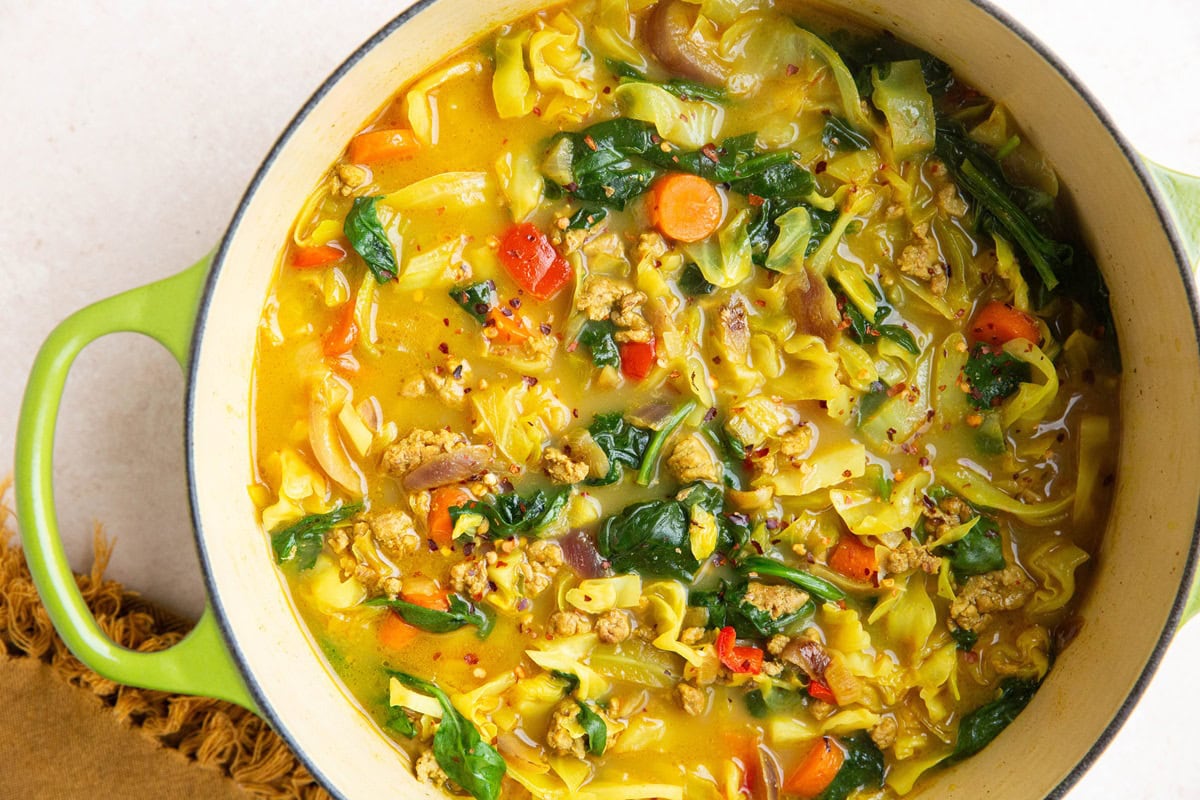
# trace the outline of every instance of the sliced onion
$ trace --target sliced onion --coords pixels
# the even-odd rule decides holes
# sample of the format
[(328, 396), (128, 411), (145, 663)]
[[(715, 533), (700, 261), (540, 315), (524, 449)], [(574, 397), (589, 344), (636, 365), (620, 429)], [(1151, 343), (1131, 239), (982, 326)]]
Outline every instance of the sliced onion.
[(356, 464), (351, 460), (337, 431), (334, 420), (335, 411), (348, 396), (348, 390), (332, 376), (314, 381), (309, 410), (309, 440), (315, 459), (328, 476), (346, 490), (357, 496), (363, 496), (366, 492), (366, 479)]
[(549, 770), (549, 766), (543, 758), (537, 748), (529, 744), (513, 733), (502, 733), (497, 737), (496, 748), (507, 760), (522, 771), (534, 774), (546, 774)]
[(762, 780), (761, 785), (763, 791), (756, 793), (756, 797), (760, 797), (764, 800), (778, 800), (783, 779), (781, 766), (774, 753), (764, 744), (760, 743), (758, 747), (759, 760)]
[(405, 475), (403, 482), (406, 489), (410, 491), (425, 490), (461, 482), (481, 472), (491, 459), (491, 451), (484, 445), (471, 445), (433, 456), (422, 463)]
[(633, 412), (628, 415), (629, 421), (637, 425), (659, 430), (676, 408), (669, 403), (660, 401), (645, 406)]
[(600, 555), (590, 534), (580, 529), (574, 529), (557, 540), (561, 548), (564, 561), (570, 567), (582, 578), (595, 578), (603, 576), (606, 572), (604, 558)]
[(586, 429), (576, 429), (566, 436), (566, 443), (570, 448), (570, 453), (573, 458), (581, 459), (589, 466), (589, 476), (596, 479), (601, 479), (608, 475), (610, 464), (608, 456)]

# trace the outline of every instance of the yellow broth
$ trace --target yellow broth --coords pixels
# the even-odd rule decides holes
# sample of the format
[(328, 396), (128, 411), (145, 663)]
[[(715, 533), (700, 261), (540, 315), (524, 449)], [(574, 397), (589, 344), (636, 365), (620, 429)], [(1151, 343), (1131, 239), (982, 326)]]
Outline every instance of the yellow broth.
[[(849, 321), (826, 341), (802, 331), (783, 294), (796, 278), (755, 265), (747, 278), (707, 295), (687, 296), (679, 282), (698, 251), (655, 234), (647, 193), (607, 212), (586, 245), (562, 223), (584, 204), (543, 177), (508, 180), (500, 163), (520, 161), (542, 175), (559, 131), (574, 132), (629, 111), (618, 106), (617, 62), (634, 52), (651, 82), (680, 77), (660, 64), (646, 38), (651, 2), (570, 2), (503, 28), (448, 58), (428, 74), (455, 73), (424, 95), (405, 86), (363, 131), (408, 130), (423, 119), (413, 107), (435, 110), (425, 141), (408, 158), (340, 160), (300, 212), (264, 310), (256, 367), (253, 445), (259, 469), (251, 489), (274, 539), (301, 519), (362, 501), (365, 531), (386, 511), (404, 511), (421, 546), (398, 559), (326, 542), (314, 567), (277, 548), (302, 616), (341, 679), (388, 735), (416, 757), (429, 749), (435, 718), (389, 705), (389, 669), (435, 681), (509, 761), (502, 797), (568, 797), (574, 781), (582, 797), (764, 797), (764, 780), (783, 778), (785, 796), (807, 752), (826, 735), (843, 750), (871, 733), (887, 780), (847, 785), (856, 797), (895, 796), (961, 746), (959, 725), (1013, 677), (1036, 684), (1081, 622), (1074, 613), (1105, 523), (1117, 434), (1118, 366), (1105, 311), (1078, 288), (1093, 279), (1082, 246), (1060, 292), (1041, 292), (1029, 257), (1001, 225), (982, 226), (982, 205), (929, 148), (895, 160), (896, 132), (863, 94), (868, 147), (847, 149), (829, 141), (828, 121), (848, 111), (835, 66), (807, 39), (807, 55), (780, 64), (757, 51), (779, 30), (795, 15), (842, 49), (878, 33), (803, 7), (760, 2), (701, 4), (698, 29), (726, 73), (723, 101), (681, 100), (687, 110), (703, 105), (720, 120), (719, 139), (757, 132), (757, 152), (791, 151), (836, 219), (831, 248), (801, 254), (843, 295), (868, 281), (881, 297), (841, 297), (839, 313), (847, 321), (854, 306), (886, 303), (894, 312), (880, 323), (907, 329), (921, 353), (909, 355), (886, 336), (859, 342)], [(854, 700), (830, 704), (811, 698), (814, 675), (768, 651), (764, 658), (778, 674), (737, 674), (718, 655), (704, 609), (689, 606), (681, 627), (706, 630), (683, 648), (707, 665), (707, 676), (662, 642), (664, 619), (647, 598), (623, 610), (634, 631), (623, 643), (591, 643), (578, 663), (608, 677), (575, 697), (610, 712), (608, 750), (602, 755), (555, 752), (546, 739), (560, 697), (521, 700), (518, 692), (549, 674), (528, 653), (556, 644), (550, 615), (578, 609), (564, 598), (582, 579), (564, 565), (541, 593), (494, 607), (499, 589), (469, 599), (497, 617), (485, 641), (470, 624), (448, 633), (420, 633), (399, 650), (380, 641), (380, 628), (394, 611), (361, 601), (452, 589), (451, 567), (487, 552), (525, 554), (538, 535), (552, 541), (570, 528), (594, 537), (603, 523), (633, 503), (672, 499), (682, 484), (666, 465), (678, 442), (703, 427), (729, 435), (755, 397), (784, 414), (785, 422), (747, 447), (742, 479), (766, 501), (740, 510), (724, 500), (751, 538), (738, 549), (705, 557), (688, 592), (714, 588), (739, 558), (763, 553), (831, 582), (848, 595), (786, 626), (791, 641), (812, 640), (853, 674)], [(414, 430), (455, 432), (492, 450), (487, 468), (460, 482), (485, 502), (506, 491), (556, 490), (542, 470), (541, 455), (609, 411), (653, 423), (690, 398), (698, 405), (668, 439), (648, 487), (636, 484), (632, 467), (613, 485), (574, 484), (565, 510), (548, 529), (492, 542), (486, 534), (439, 547), (428, 537), (428, 492), (411, 491), (383, 463), (384, 454)], [(995, 522), (1004, 561), (1027, 581), (1016, 608), (988, 613), (971, 646), (959, 648), (951, 608), (972, 578), (951, 571), (951, 550), (937, 547), (935, 568), (888, 572), (892, 552), (939, 520), (939, 500), (957, 492)], [(1059, 388), (1020, 416), (1012, 404), (1052, 379), (1033, 370), (991, 407), (977, 408), (966, 397), (974, 385), (959, 368), (940, 375), (941, 364), (964, 359), (976, 314), (991, 301), (1014, 303), (1039, 323), (1040, 350)], [(661, 304), (651, 327), (658, 346), (653, 370), (643, 380), (598, 368), (578, 338), (582, 319), (576, 300), (595, 276), (607, 276)], [(1039, 193), (1053, 235), (1072, 242), (1053, 206), (1058, 181), (1000, 106), (954, 81), (937, 103), (999, 162), (1010, 185)], [(502, 264), (499, 240), (520, 221), (530, 222), (567, 255), (574, 277), (548, 301), (524, 292)], [(498, 301), (555, 347), (541, 362), (499, 345), (451, 296), (452, 287), (493, 280)], [(383, 197), (379, 218), (399, 267), (399, 279), (377, 283), (342, 226), (355, 198)], [(525, 114), (498, 116), (497, 40), (516, 45), (532, 98)], [(843, 536), (874, 548), (879, 570), (871, 581), (847, 578), (829, 564)], [(721, 308), (741, 302), (753, 336), (741, 364), (721, 342)], [(858, 466), (801, 493), (781, 490), (780, 473), (797, 480), (862, 445)], [(723, 228), (762, 212), (763, 199), (717, 182)], [(947, 286), (902, 271), (906, 248), (931, 239)], [(385, 199), (416, 182), (450, 173), (478, 176), (439, 197), (434, 186), (400, 202)], [(907, 431), (865, 415), (906, 399), (914, 411)], [(524, 31), (538, 31), (559, 65), (541, 76)], [(497, 440), (529, 424), (540, 426), (523, 460)], [(347, 254), (333, 263), (298, 268), (300, 253), (332, 244)], [(855, 510), (869, 507), (907, 523), (875, 535)], [(752, 690), (793, 700), (763, 717), (746, 704)], [(684, 711), (675, 688), (684, 681), (707, 698), (699, 717)], [(801, 457), (783, 462), (782, 440), (802, 428), (812, 440)], [(329, 348), (356, 303), (354, 341), (343, 354)], [(672, 577), (646, 574), (642, 593), (666, 592)], [(513, 685), (471, 700), (468, 693), (508, 675)], [(496, 397), (500, 423), (480, 413), (480, 397)], [(399, 713), (417, 727), (412, 738), (387, 725)], [(917, 56), (885, 39), (889, 62)], [(741, 645), (766, 651), (769, 637), (738, 637)], [(535, 203), (512, 199), (541, 180)], [(349, 519), (326, 536), (349, 535)]]

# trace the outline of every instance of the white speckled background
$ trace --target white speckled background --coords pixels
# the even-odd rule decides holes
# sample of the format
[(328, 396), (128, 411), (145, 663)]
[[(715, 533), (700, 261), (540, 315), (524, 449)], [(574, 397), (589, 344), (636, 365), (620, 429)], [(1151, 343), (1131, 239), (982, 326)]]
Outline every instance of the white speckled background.
[[(0, 464), (11, 463), (14, 429), (25, 377), (37, 348), (54, 324), (84, 304), (179, 271), (214, 247), (262, 156), (303, 101), (341, 61), (396, 13), (402, 3), (377, 0), (168, 3), (126, 0), (93, 5), (64, 1), (0, 0), (0, 158), (5, 182), (0, 208)], [(83, 353), (71, 375), (60, 421), (56, 476), (64, 537), (76, 569), (89, 564), (91, 522), (102, 519), (119, 541), (110, 574), (168, 607), (194, 617), (203, 606), (203, 592), (189, 527), (182, 450), (182, 376), (169, 355), (150, 340), (123, 333), (101, 341)], [(1106, 106), (1134, 146), (1161, 163), (1200, 175), (1200, 4), (1193, 0), (996, 0), (1063, 58)], [(1200, 770), (1191, 720), (1200, 714), (1200, 626), (1198, 621), (1178, 635), (1150, 689), (1114, 743), (1069, 798), (1200, 798)]]

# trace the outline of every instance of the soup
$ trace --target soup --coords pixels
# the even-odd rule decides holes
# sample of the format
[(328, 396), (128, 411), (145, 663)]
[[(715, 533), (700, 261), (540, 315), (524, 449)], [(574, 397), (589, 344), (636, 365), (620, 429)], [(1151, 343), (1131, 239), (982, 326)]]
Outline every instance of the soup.
[(1024, 708), (1083, 621), (1075, 611), (1106, 516), (1118, 431), (1119, 360), (1104, 284), (1074, 229), (1053, 169), (999, 104), (958, 80), (943, 63), (890, 36), (805, 6), (768, 2), (601, 0), (566, 4), (502, 27), (408, 84), (361, 130), (299, 212), (263, 313), (255, 377), (254, 498), (297, 607), (332, 668), (422, 780), (473, 798), (856, 798), (905, 796), (928, 774), (979, 752)]

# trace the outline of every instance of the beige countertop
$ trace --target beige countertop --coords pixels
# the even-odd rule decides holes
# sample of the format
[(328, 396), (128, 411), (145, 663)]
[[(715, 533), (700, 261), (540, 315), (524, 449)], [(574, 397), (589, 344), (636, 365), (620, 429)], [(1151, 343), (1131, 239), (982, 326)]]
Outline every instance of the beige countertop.
[[(56, 322), (87, 303), (174, 273), (214, 247), (257, 166), (291, 116), (335, 66), (406, 4), (377, 0), (168, 3), (134, 0), (104, 3), (0, 1), (0, 143), (7, 188), (0, 197), (0, 338), (0, 463), (10, 462), (21, 391), (36, 349)], [(175, 610), (195, 616), (203, 606), (203, 592), (189, 525), (182, 448), (182, 375), (167, 353), (149, 340), (123, 333), (101, 341), (83, 353), (71, 375), (60, 421), (55, 473), (65, 540), (76, 568), (89, 564), (91, 523), (101, 519), (119, 540), (110, 575)], [(1133, 144), (1150, 157), (1179, 169), (1200, 174), (1200, 94), (1193, 85), (1200, 70), (1200, 7), (1192, 0), (1145, 0), (1133, 5), (1112, 0), (997, 0), (999, 4), (1062, 56), (1108, 109)], [(1189, 731), (1200, 710), (1200, 691), (1192, 672), (1200, 662), (1200, 622), (1179, 634), (1151, 688), (1111, 747), (1073, 792), (1070, 800), (1122, 797), (1200, 797), (1200, 766)]]

